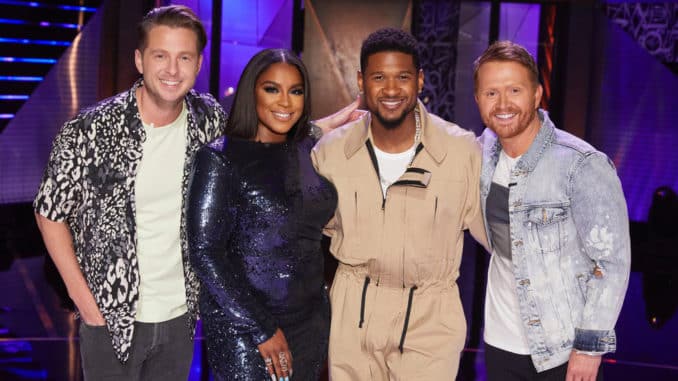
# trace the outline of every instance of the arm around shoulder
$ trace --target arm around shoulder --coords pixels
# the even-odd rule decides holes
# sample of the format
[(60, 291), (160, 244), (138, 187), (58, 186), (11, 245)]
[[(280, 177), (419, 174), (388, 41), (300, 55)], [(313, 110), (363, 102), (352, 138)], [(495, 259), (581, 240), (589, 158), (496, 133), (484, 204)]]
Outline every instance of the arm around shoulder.
[(468, 138), (471, 146), (470, 150), (469, 169), (469, 186), (467, 200), (467, 216), (465, 220), (465, 224), (468, 228), (471, 235), (487, 252), (491, 252), (488, 239), (481, 206), (480, 188), (481, 156), (480, 146), (472, 133), (465, 138)]

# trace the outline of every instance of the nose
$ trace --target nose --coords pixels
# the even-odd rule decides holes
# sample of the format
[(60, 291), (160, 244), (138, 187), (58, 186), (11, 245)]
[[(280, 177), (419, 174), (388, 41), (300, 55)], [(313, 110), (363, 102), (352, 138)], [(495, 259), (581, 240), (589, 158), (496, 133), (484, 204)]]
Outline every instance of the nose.
[(397, 85), (396, 79), (394, 78), (386, 79), (383, 90), (386, 95), (395, 95), (399, 93), (400, 89)]
[(284, 91), (282, 91), (278, 100), (279, 105), (283, 107), (288, 107), (290, 104), (290, 95), (288, 92)]
[(167, 71), (170, 75), (174, 75), (178, 72), (179, 62), (178, 64), (178, 59), (170, 59), (167, 66)]
[(509, 103), (507, 95), (501, 92), (498, 95), (497, 105), (501, 108), (503, 108), (507, 107)]

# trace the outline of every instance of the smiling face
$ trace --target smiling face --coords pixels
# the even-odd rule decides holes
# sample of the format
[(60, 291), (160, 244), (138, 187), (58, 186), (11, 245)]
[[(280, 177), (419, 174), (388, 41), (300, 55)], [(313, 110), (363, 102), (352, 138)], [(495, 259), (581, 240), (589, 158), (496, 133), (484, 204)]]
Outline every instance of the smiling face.
[(282, 142), (286, 140), (288, 133), (301, 117), (304, 109), (304, 82), (298, 69), (292, 65), (280, 62), (273, 64), (260, 74), (256, 81), (255, 87), (256, 109), (258, 124), (255, 140), (270, 143)]
[(489, 61), (484, 63), (478, 68), (475, 99), (478, 105), (481, 118), (486, 126), (496, 133), (501, 141), (521, 141), (520, 147), (528, 146), (539, 130), (540, 122), (537, 116), (537, 109), (541, 100), (542, 92), (542, 87), (531, 79), (529, 70), (521, 64), (511, 61)]
[(385, 51), (373, 54), (368, 57), (364, 72), (358, 74), (358, 85), (364, 95), (367, 108), (376, 119), (372, 123), (376, 122), (386, 129), (392, 129), (400, 126), (408, 115), (412, 113), (417, 103), (417, 94), (423, 88), (424, 80), (423, 72), (416, 69), (412, 55), (395, 51)]
[(144, 93), (144, 107), (175, 108), (180, 107), (184, 97), (194, 84), (202, 62), (202, 54), (198, 51), (197, 36), (191, 29), (178, 27), (174, 28), (163, 25), (158, 25), (151, 28), (148, 34), (147, 44), (143, 51), (135, 50), (135, 63), (138, 70), (144, 77), (144, 85), (141, 89)]

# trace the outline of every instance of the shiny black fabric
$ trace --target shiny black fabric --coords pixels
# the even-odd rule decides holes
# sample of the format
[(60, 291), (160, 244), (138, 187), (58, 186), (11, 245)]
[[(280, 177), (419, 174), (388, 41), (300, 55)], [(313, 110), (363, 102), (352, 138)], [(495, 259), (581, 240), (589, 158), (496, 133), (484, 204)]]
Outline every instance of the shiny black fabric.
[(311, 139), (296, 143), (266, 144), (230, 138), (221, 138), (196, 152), (187, 204), (187, 224), (190, 258), (202, 284), (199, 303), (210, 364), (216, 379), (233, 380), (270, 380), (256, 346), (271, 337), (278, 327), (284, 332), (293, 356), (293, 380), (316, 380), (326, 358), (329, 330), (329, 305), (323, 277), (323, 260), (320, 244), (322, 228), (333, 215), (337, 201), (336, 192), (331, 184), (315, 173), (310, 159)]

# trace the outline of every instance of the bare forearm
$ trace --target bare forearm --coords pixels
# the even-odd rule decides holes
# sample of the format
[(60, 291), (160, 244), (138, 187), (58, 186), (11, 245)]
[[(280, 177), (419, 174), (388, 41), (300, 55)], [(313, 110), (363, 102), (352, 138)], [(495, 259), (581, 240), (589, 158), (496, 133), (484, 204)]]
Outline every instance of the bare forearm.
[(96, 325), (100, 325), (104, 323), (103, 318), (98, 308), (92, 293), (83, 275), (76, 257), (72, 239), (72, 234), (65, 223), (52, 221), (36, 213), (36, 220), (47, 249), (66, 286), (69, 295), (77, 307), (86, 323)]

